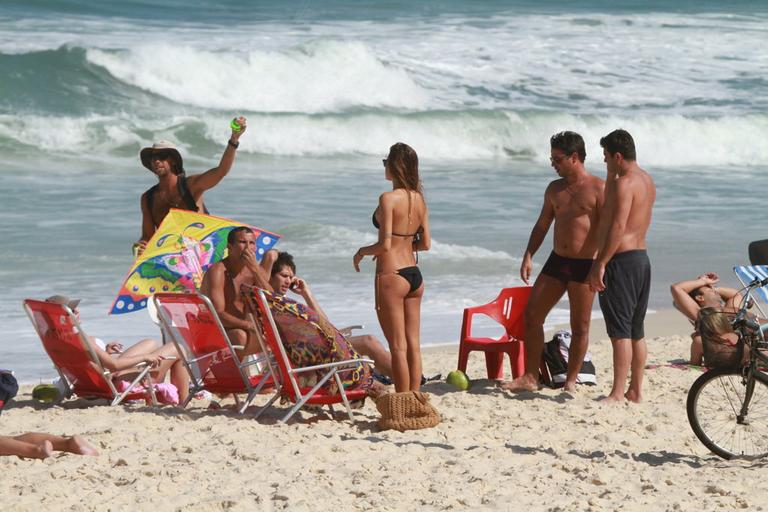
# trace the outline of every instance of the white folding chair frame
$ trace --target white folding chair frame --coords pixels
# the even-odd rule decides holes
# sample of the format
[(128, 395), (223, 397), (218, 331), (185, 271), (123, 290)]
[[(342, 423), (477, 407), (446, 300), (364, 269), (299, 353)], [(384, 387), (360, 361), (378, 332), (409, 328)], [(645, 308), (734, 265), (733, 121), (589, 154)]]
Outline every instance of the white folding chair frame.
[[(177, 328), (165, 308), (173, 306), (163, 302), (158, 293), (152, 297), (158, 312), (162, 330), (173, 342), (177, 349), (191, 378), (192, 388), (182, 407), (186, 407), (194, 395), (205, 389), (204, 380), (205, 375), (200, 372), (199, 362), (205, 359), (215, 357), (225, 349), (221, 349), (189, 359), (186, 354), (190, 353), (185, 338)], [(257, 386), (253, 387), (246, 371), (248, 367), (259, 364), (260, 360), (248, 361), (241, 361), (236, 352), (235, 348), (244, 348), (232, 344), (220, 319), (209, 298), (200, 292), (191, 294), (182, 294), (186, 296), (199, 297), (208, 309), (212, 316), (222, 338), (226, 342), (227, 348), (235, 362), (244, 384), (247, 394), (246, 399), (241, 405), (236, 393), (235, 398), (239, 406), (238, 412), (242, 414), (264, 387), (270, 376), (275, 376), (270, 366), (268, 368)], [(278, 392), (268, 403), (259, 410), (254, 418), (258, 418), (268, 406), (272, 404), (279, 394), (279, 385)]]
[[(263, 290), (258, 288), (252, 288), (257, 291), (257, 297), (267, 314), (267, 319), (276, 340), (279, 353), (274, 356), (280, 357), (288, 371), (287, 378), (293, 392), (293, 397), (298, 398), (294, 405), (280, 421), (285, 423), (331, 378), (335, 379), (343, 403), (346, 409), (350, 421), (354, 421), (354, 416), (342, 382), (338, 372), (344, 370), (353, 368), (360, 363), (374, 363), (371, 359), (363, 358), (322, 364), (298, 368), (294, 368), (285, 350)], [(302, 394), (299, 386), (296, 380), (296, 376), (305, 372), (323, 370), (328, 370), (323, 376), (306, 394)], [(250, 319), (255, 324), (257, 332), (260, 330), (255, 318), (251, 314)], [(282, 381), (282, 386), (288, 385)], [(269, 346), (269, 353), (273, 352)], [(282, 375), (281, 371), (278, 367), (278, 372)], [(281, 393), (290, 398), (286, 393)]]
[[(131, 383), (127, 389), (120, 394), (117, 390), (112, 379), (114, 377), (113, 373), (104, 368), (98, 357), (88, 341), (86, 336), (77, 318), (68, 306), (61, 304), (60, 307), (64, 310), (76, 331), (82, 345), (113, 395), (113, 399), (110, 405), (112, 406), (120, 404), (139, 382), (146, 378), (153, 406), (157, 406), (156, 396), (150, 373), (151, 367), (145, 363), (140, 363), (136, 365), (136, 370), (141, 370)], [(52, 359), (52, 361), (62, 381), (67, 386), (67, 395), (63, 398), (69, 398), (74, 392), (74, 384), (69, 381), (66, 376), (56, 364)], [(34, 327), (42, 342), (43, 335), (39, 329), (36, 321), (30, 307), (24, 301), (23, 306), (27, 315)]]

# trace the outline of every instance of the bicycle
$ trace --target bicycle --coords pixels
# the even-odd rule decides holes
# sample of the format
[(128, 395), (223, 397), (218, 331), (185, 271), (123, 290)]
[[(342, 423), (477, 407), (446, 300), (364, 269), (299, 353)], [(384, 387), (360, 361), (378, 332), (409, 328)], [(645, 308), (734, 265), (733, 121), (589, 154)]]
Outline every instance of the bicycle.
[(768, 374), (764, 371), (768, 366), (768, 355), (761, 353), (760, 349), (768, 348), (765, 338), (768, 327), (768, 323), (761, 325), (747, 313), (752, 301), (752, 292), (758, 288), (768, 285), (768, 278), (754, 280), (740, 291), (744, 293), (743, 300), (731, 323), (742, 347), (749, 347), (749, 360), (747, 364), (709, 369), (694, 382), (688, 393), (686, 407), (689, 422), (697, 438), (710, 450), (717, 455), (728, 460), (735, 458), (755, 459), (768, 455)]

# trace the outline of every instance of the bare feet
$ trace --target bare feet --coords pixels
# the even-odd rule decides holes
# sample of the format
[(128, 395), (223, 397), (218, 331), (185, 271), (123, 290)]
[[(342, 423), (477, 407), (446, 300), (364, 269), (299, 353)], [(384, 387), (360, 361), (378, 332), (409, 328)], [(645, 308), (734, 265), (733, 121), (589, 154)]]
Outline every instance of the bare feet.
[(514, 392), (531, 391), (538, 391), (538, 380), (526, 374), (511, 381), (505, 381), (499, 384), (499, 388), (505, 390)]
[(51, 441), (46, 440), (38, 447), (37, 452), (35, 458), (43, 459), (43, 460), (47, 458), (52, 456), (53, 452), (53, 447)]
[(612, 404), (616, 403), (623, 402), (624, 398), (623, 396), (619, 395), (618, 397), (612, 394), (609, 395), (604, 397), (603, 398), (599, 400), (604, 403), (608, 403)]
[(566, 381), (563, 388), (563, 391), (567, 392), (572, 393), (576, 392), (576, 383), (574, 382), (570, 382)]
[(93, 456), (98, 456), (99, 454), (98, 450), (84, 438), (78, 435), (74, 435), (69, 440), (69, 451), (75, 454)]
[(636, 403), (641, 403), (642, 401), (642, 395), (630, 389), (627, 392), (624, 396), (628, 401)]

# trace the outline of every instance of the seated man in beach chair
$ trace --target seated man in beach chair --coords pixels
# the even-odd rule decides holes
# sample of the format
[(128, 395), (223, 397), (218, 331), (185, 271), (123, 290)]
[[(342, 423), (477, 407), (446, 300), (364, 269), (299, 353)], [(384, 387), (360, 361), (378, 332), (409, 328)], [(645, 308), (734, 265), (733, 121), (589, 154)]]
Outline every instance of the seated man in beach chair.
[[(106, 343), (99, 339), (88, 335), (86, 338), (105, 369), (111, 372), (119, 372), (116, 377), (124, 378), (134, 370), (137, 364), (145, 363), (154, 369), (151, 373), (154, 382), (163, 382), (170, 369), (172, 384), (177, 388), (179, 401), (183, 403), (186, 399), (189, 388), (189, 374), (180, 359), (176, 347), (172, 344), (162, 345), (159, 341), (147, 338), (138, 342), (126, 350), (121, 343), (115, 341)], [(66, 305), (79, 320), (79, 299), (71, 299), (62, 295), (53, 295), (44, 300), (48, 302)]]
[(97, 449), (81, 436), (64, 437), (45, 433), (34, 433), (31, 432), (15, 436), (0, 436), (0, 456), (14, 455), (23, 458), (45, 459), (52, 456), (54, 451), (66, 452), (81, 455), (90, 455), (95, 456), (99, 455)]
[[(695, 325), (701, 308), (715, 308), (725, 312), (736, 312), (741, 305), (741, 296), (736, 289), (716, 286), (719, 281), (719, 275), (710, 272), (704, 274), (693, 280), (682, 281), (671, 285), (671, 291), (674, 306)], [(690, 363), (696, 365), (702, 365), (703, 351), (701, 333), (694, 331), (691, 335), (692, 337)]]
[(249, 227), (241, 226), (231, 230), (227, 240), (228, 256), (211, 266), (206, 272), (203, 278), (200, 292), (210, 299), (233, 345), (245, 347), (237, 350), (239, 359), (249, 355), (255, 355), (260, 351), (255, 329), (253, 325), (247, 318), (240, 292), (241, 285), (248, 285), (269, 289), (269, 270), (276, 255), (274, 251), (270, 251), (265, 255), (261, 264), (256, 261), (255, 235)]
[[(305, 280), (296, 277), (296, 267), (292, 255), (286, 252), (278, 252), (272, 249), (268, 254), (273, 253), (269, 260), (273, 262), (269, 267), (265, 266), (269, 271), (270, 275), (269, 284), (275, 294), (284, 295), (290, 290), (303, 297), (308, 306), (327, 319), (326, 315), (315, 298), (308, 284)], [(386, 384), (388, 380), (392, 378), (391, 355), (375, 337), (370, 335), (351, 336), (351, 329), (342, 329), (341, 332), (356, 351), (362, 355), (370, 357), (374, 362), (375, 372), (386, 378), (379, 380)]]

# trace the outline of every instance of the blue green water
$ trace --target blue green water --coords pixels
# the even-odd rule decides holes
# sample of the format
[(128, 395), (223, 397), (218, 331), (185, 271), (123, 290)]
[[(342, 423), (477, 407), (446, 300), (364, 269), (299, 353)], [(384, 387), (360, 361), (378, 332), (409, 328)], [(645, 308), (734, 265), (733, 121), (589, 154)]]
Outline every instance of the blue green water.
[[(0, 4), (0, 146), (3, 199), (0, 203), (4, 291), (0, 304), (4, 327), (0, 343), (0, 366), (15, 368), (24, 381), (51, 375), (50, 366), (20, 306), (23, 298), (59, 293), (83, 297), (83, 322), (92, 335), (129, 342), (158, 332), (143, 313), (108, 318), (106, 312), (131, 262), (130, 245), (139, 236), (139, 195), (153, 183), (153, 176), (139, 165), (138, 150), (161, 137), (178, 143), (191, 173), (215, 166), (226, 142), (229, 119), (242, 113), (250, 121), (231, 174), (205, 197), (211, 211), (284, 234), (279, 246), (296, 254), (298, 265), (335, 323), (363, 323), (379, 334), (373, 309), (371, 265), (356, 275), (350, 263), (356, 248), (375, 239), (369, 216), (385, 187), (380, 161), (393, 141), (406, 141), (419, 152), (435, 244), (419, 261), (428, 284), (423, 309), (423, 341), (427, 344), (457, 340), (462, 308), (492, 299), (501, 286), (518, 284), (518, 265), (546, 185), (555, 175), (548, 163), (550, 134), (567, 128), (586, 137), (588, 170), (604, 175), (599, 137), (620, 126), (636, 136), (639, 163), (654, 175), (659, 191), (648, 247), (654, 266), (652, 308), (667, 307), (669, 283), (712, 269), (731, 282), (730, 266), (745, 262), (747, 242), (767, 237), (762, 195), (768, 158), (768, 54), (760, 49), (768, 37), (768, 8), (764, 2), (418, 2), (162, 2), (98, 2), (92, 1), (7, 1)], [(567, 303), (552, 314), (550, 324), (567, 318)], [(535, 258), (540, 266), (550, 249), (547, 243)]]

